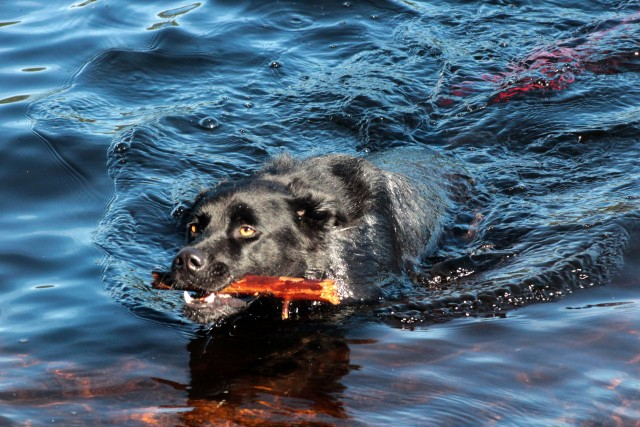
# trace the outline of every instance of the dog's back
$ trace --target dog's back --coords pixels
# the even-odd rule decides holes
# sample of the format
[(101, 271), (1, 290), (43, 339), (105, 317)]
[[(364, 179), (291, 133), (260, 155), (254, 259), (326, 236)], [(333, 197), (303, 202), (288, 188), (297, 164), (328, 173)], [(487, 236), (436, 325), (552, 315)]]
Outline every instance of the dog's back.
[(356, 200), (362, 214), (358, 219), (347, 226), (331, 230), (331, 243), (329, 247), (329, 276), (337, 281), (345, 298), (360, 300), (371, 300), (381, 296), (381, 285), (387, 279), (412, 271), (422, 257), (434, 251), (442, 231), (446, 216), (451, 207), (450, 186), (447, 176), (453, 166), (427, 149), (405, 148), (390, 151), (355, 160), (347, 156), (328, 156), (317, 166), (324, 167), (323, 162), (340, 164), (357, 162), (358, 168), (341, 166), (345, 173), (339, 174), (340, 180), (333, 188), (339, 187), (341, 192), (347, 194), (347, 200)]

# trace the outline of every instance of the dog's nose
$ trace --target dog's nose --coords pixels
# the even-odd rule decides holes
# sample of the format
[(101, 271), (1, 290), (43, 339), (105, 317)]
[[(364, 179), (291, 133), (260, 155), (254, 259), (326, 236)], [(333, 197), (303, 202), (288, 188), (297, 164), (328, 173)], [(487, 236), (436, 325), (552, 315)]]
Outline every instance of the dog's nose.
[(185, 247), (179, 251), (174, 261), (173, 266), (174, 270), (183, 270), (188, 273), (195, 274), (205, 268), (207, 263), (206, 256), (202, 251), (192, 247)]

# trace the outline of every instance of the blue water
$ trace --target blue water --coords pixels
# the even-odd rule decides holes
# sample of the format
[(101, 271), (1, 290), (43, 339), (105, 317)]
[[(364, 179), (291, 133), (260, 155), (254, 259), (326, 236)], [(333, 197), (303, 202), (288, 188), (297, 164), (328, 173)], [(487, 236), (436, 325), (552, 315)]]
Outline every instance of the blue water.
[[(0, 425), (298, 425), (632, 425), (640, 423), (640, 192), (640, 53), (640, 1), (269, 2), (249, 1), (190, 3), (91, 0), (83, 2), (19, 2), (0, 5), (0, 145), (2, 153), (0, 231)], [(464, 168), (473, 181), (447, 226), (438, 251), (421, 265), (423, 277), (415, 287), (398, 284), (397, 298), (358, 310), (346, 310), (323, 318), (267, 323), (245, 319), (225, 328), (202, 328), (183, 317), (180, 296), (150, 288), (150, 270), (165, 268), (181, 242), (178, 214), (201, 188), (248, 173), (268, 158), (284, 151), (303, 156), (331, 152), (364, 154), (407, 145), (427, 146)]]

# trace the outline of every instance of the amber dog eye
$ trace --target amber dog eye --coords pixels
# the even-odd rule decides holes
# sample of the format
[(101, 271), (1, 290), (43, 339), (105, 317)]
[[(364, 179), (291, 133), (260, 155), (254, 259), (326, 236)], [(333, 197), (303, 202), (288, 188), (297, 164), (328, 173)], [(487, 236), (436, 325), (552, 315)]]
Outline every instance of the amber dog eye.
[(190, 227), (190, 230), (192, 234), (194, 234), (198, 233), (199, 230), (197, 225), (196, 224), (192, 224)]
[(249, 237), (253, 236), (256, 232), (256, 231), (253, 227), (245, 225), (244, 225), (239, 228), (239, 233), (241, 236), (246, 238)]

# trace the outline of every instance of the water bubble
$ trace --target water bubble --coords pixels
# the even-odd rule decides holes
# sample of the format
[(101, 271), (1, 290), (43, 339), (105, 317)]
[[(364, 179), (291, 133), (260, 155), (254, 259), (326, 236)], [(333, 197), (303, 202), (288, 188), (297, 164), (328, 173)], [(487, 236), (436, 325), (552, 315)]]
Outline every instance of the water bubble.
[(251, 108), (253, 107), (253, 103), (249, 102), (247, 102), (243, 105), (247, 108)]
[(215, 118), (211, 117), (205, 117), (199, 121), (199, 126), (203, 128), (203, 129), (212, 130), (216, 129), (220, 126), (220, 122)]
[(176, 207), (175, 207), (171, 213), (171, 216), (174, 218), (181, 218), (187, 210), (187, 208), (185, 205), (181, 204)]
[(116, 144), (113, 150), (115, 154), (125, 154), (129, 149), (130, 148), (129, 145), (123, 142)]
[(346, 7), (350, 7), (351, 5), (351, 3), (347, 1), (345, 1), (344, 3), (343, 1), (343, 6)]
[(278, 68), (282, 66), (282, 64), (276, 61), (272, 61), (269, 66), (274, 69)]
[(27, 343), (29, 340), (25, 338), (23, 338), (18, 341), (21, 343)]

